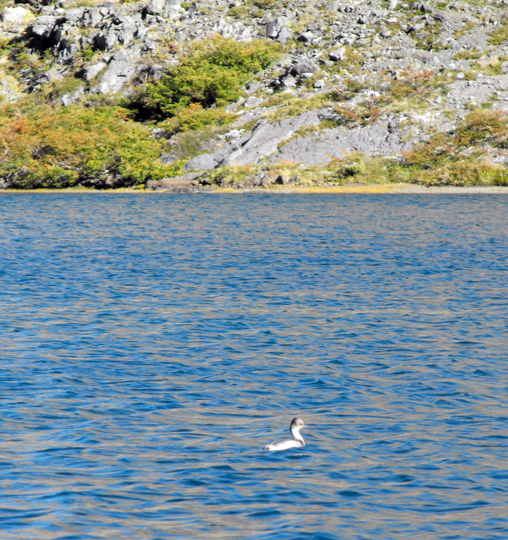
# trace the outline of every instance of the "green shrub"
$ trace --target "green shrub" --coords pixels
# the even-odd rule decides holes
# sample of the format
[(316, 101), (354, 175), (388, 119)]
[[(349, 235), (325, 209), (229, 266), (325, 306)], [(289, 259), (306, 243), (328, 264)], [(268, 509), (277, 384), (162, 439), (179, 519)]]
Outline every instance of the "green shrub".
[(26, 98), (22, 101), (0, 107), (0, 138), (3, 147), (0, 159), (0, 178), (17, 187), (24, 188), (67, 187), (78, 185), (105, 187), (113, 181), (115, 185), (132, 185), (141, 184), (152, 178), (162, 178), (165, 174), (165, 167), (158, 160), (161, 153), (161, 143), (153, 138), (147, 128), (128, 119), (126, 110), (116, 107), (106, 107), (88, 108), (80, 106), (62, 107), (58, 106), (52, 107), (43, 103), (36, 103), (34, 99)]
[(184, 132), (200, 130), (219, 123), (224, 124), (230, 123), (235, 117), (227, 114), (223, 108), (219, 108), (205, 109), (199, 104), (192, 103), (189, 107), (180, 110), (176, 112), (175, 116), (166, 120), (159, 125), (167, 130), (168, 135), (179, 132)]
[(146, 83), (137, 94), (131, 106), (141, 118), (163, 119), (176, 116), (185, 108), (198, 105), (205, 109), (217, 106), (220, 107), (237, 100), (242, 94), (242, 86), (253, 78), (255, 74), (267, 68), (280, 54), (280, 45), (264, 40), (254, 40), (248, 43), (242, 43), (218, 35), (203, 40), (192, 42), (181, 57), (180, 64), (159, 80)]
[(476, 109), (467, 115), (463, 122), (457, 129), (454, 139), (455, 144), (459, 147), (467, 147), (488, 144), (495, 147), (502, 148), (507, 148), (508, 132), (508, 115), (502, 111), (496, 111), (485, 109)]

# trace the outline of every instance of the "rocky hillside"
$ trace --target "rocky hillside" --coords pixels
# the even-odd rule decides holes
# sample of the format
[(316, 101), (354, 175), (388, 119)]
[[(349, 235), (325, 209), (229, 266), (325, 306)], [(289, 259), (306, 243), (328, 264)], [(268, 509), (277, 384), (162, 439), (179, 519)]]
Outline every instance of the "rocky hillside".
[(396, 0), (319, 1), (311, 0), (180, 1), (122, 2), (83, 0), (30, 0), (26, 3), (0, 0), (0, 139), (3, 147), (0, 162), (0, 188), (23, 188), (87, 186), (101, 189), (128, 186), (181, 191), (233, 187), (265, 188), (276, 184), (329, 185), (353, 182), (409, 182), (427, 185), (508, 184), (508, 0), (400, 2)]

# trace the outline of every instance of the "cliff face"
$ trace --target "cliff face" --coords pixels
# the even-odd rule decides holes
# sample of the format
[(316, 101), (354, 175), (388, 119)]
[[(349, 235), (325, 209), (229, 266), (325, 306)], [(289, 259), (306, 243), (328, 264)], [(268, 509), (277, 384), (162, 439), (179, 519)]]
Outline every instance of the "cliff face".
[[(0, 12), (0, 93), (9, 129), (3, 133), (5, 150), (0, 175), (1, 187), (24, 187), (82, 185), (104, 188), (145, 183), (150, 189), (196, 189), (211, 185), (267, 186), (272, 183), (361, 181), (377, 173), (380, 180), (438, 183), (505, 183), (506, 114), (508, 102), (508, 1), (440, 2), (399, 2), (395, 0), (361, 0), (350, 2), (247, 0), (243, 2), (160, 0), (126, 3), (63, 0), (56, 5), (45, 0), (26, 3), (3, 2)], [(150, 163), (144, 174), (132, 172), (132, 162), (88, 170), (86, 164), (70, 164), (60, 158), (59, 170), (54, 169), (58, 147), (31, 135), (36, 157), (49, 171), (42, 177), (27, 166), (22, 174), (15, 148), (24, 146), (14, 125), (14, 114), (24, 116), (33, 104), (56, 112), (72, 124), (73, 110), (124, 110), (131, 116), (120, 121), (138, 125), (140, 140), (150, 139)], [(70, 154), (81, 150), (68, 147)]]

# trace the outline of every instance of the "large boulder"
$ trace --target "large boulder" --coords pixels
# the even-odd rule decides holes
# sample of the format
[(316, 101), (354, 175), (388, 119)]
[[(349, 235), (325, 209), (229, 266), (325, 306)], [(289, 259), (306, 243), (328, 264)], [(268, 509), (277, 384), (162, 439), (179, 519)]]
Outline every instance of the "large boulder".
[(19, 24), (23, 22), (30, 12), (29, 10), (19, 6), (15, 7), (8, 7), (4, 9), (0, 16), (1, 21), (6, 24)]
[(288, 21), (287, 17), (277, 17), (267, 23), (265, 33), (268, 38), (278, 41), (285, 44), (292, 36), (292, 31), (286, 26)]
[(87, 27), (98, 27), (103, 17), (100, 9), (96, 8), (87, 8), (83, 14), (81, 21), (82, 26)]
[(66, 10), (64, 17), (66, 21), (73, 25), (76, 25), (82, 21), (85, 12), (85, 8), (81, 7), (83, 8), (73, 8)]
[(188, 174), (176, 177), (169, 178), (165, 178), (159, 181), (153, 180), (148, 181), (145, 187), (146, 190), (157, 191), (167, 191), (179, 193), (184, 193), (192, 191), (194, 187), (198, 185), (198, 183), (195, 179), (200, 175), (197, 173), (188, 173)]
[(28, 33), (33, 37), (44, 39), (49, 39), (57, 21), (57, 17), (46, 15), (40, 17), (35, 21), (28, 27)]
[(55, 2), (53, 1), (55, 0), (15, 0), (15, 3), (20, 4), (26, 4), (30, 5), (38, 10), (40, 10), (43, 6), (47, 6)]
[(314, 73), (319, 70), (319, 66), (312, 60), (304, 60), (299, 62), (295, 65), (290, 68), (289, 73), (294, 76), (298, 76), (307, 73)]
[(343, 46), (339, 48), (334, 50), (329, 53), (329, 57), (332, 61), (336, 62), (339, 61), (343, 61), (346, 55), (346, 48)]
[(167, 14), (172, 18), (178, 16), (182, 11), (182, 6), (183, 0), (165, 0), (164, 9)]
[(129, 21), (121, 25), (117, 33), (119, 42), (124, 46), (128, 46), (133, 40), (137, 30), (136, 25)]
[(215, 168), (219, 163), (214, 159), (214, 155), (209, 153), (205, 153), (197, 156), (188, 161), (184, 166), (184, 170), (188, 171), (197, 170), (203, 170), (207, 171)]
[(63, 78), (62, 74), (55, 68), (51, 68), (38, 77), (34, 82), (34, 85), (39, 85), (60, 80)]
[(144, 9), (144, 15), (167, 15), (172, 18), (178, 16), (182, 11), (182, 6), (183, 0), (152, 0)]
[(83, 73), (83, 78), (88, 81), (90, 81), (96, 77), (106, 66), (107, 64), (104, 62), (100, 61), (97, 63), (89, 66), (84, 69), (82, 73)]
[(66, 94), (61, 97), (61, 101), (64, 106), (68, 106), (73, 104), (77, 102), (80, 99), (84, 92), (84, 90), (81, 86), (79, 89), (74, 92)]
[(98, 87), (99, 92), (104, 94), (113, 91), (121, 91), (125, 85), (135, 75), (135, 66), (128, 54), (125, 50), (121, 49), (115, 53), (104, 74)]
[(115, 31), (111, 28), (103, 31), (94, 36), (94, 44), (96, 48), (102, 51), (106, 51), (112, 48), (117, 42), (117, 35)]
[(165, 0), (152, 0), (146, 7), (144, 11), (145, 14), (152, 15), (162, 15), (164, 12), (164, 8)]
[(1, 27), (7, 32), (20, 33), (22, 32), (34, 17), (31, 11), (20, 6), (5, 8), (0, 15)]

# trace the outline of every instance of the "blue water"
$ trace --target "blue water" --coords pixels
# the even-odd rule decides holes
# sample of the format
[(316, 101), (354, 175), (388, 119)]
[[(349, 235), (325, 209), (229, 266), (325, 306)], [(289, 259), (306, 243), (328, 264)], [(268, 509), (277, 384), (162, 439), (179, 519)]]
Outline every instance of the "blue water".
[[(0, 539), (114, 539), (155, 540), (174, 538), (233, 539), (508, 539), (508, 265), (508, 198), (503, 195), (274, 195), (58, 194), (0, 194)], [(262, 452), (263, 445), (288, 434), (289, 421), (298, 414), (307, 423), (305, 448), (276, 453)]]

